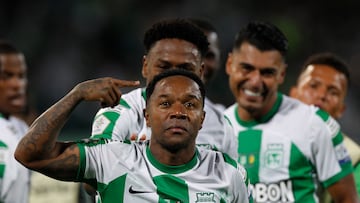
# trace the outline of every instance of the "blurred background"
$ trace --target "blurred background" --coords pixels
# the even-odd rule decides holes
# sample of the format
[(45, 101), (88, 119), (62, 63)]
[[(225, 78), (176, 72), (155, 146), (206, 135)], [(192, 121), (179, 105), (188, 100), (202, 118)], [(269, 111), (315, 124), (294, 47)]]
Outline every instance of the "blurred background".
[[(264, 20), (274, 23), (284, 31), (290, 41), (290, 51), (288, 57), (288, 69), (286, 81), (281, 89), (284, 93), (288, 92), (291, 85), (295, 83), (296, 77), (303, 62), (310, 55), (317, 52), (330, 51), (339, 55), (350, 65), (351, 81), (350, 91), (346, 100), (347, 108), (344, 116), (340, 121), (345, 132), (359, 143), (360, 139), (360, 68), (360, 24), (359, 1), (352, 0), (332, 1), (300, 1), (294, 2), (282, 0), (272, 1), (249, 0), (245, 1), (226, 0), (172, 0), (162, 1), (158, 0), (150, 1), (128, 0), (64, 0), (60, 1), (50, 0), (27, 1), (23, 0), (0, 0), (0, 38), (11, 40), (18, 48), (24, 52), (27, 59), (29, 82), (29, 93), (31, 105), (40, 113), (44, 111), (64, 95), (76, 84), (82, 81), (99, 77), (108, 76), (131, 80), (141, 80), (145, 84), (140, 73), (144, 49), (142, 43), (143, 33), (155, 22), (164, 18), (187, 17), (198, 18), (208, 20), (217, 28), (220, 39), (222, 55), (222, 69), (208, 87), (209, 97), (214, 101), (228, 106), (235, 102), (228, 88), (228, 81), (224, 71), (224, 64), (227, 54), (231, 49), (235, 33), (250, 20)], [(76, 139), (90, 136), (92, 120), (99, 107), (97, 103), (84, 103), (79, 106), (64, 129), (64, 139)]]

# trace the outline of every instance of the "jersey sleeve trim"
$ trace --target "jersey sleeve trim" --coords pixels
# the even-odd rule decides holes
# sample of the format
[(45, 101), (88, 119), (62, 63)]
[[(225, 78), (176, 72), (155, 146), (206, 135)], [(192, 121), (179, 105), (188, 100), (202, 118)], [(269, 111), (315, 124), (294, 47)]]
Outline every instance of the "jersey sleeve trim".
[(349, 162), (345, 163), (345, 164), (341, 166), (342, 170), (342, 171), (331, 178), (323, 182), (323, 186), (326, 188), (337, 182), (341, 179), (350, 174), (353, 172), (353, 168), (352, 167), (351, 162)]
[(76, 179), (79, 180), (80, 180), (84, 178), (84, 174), (86, 165), (86, 161), (85, 146), (83, 144), (79, 143), (77, 143), (77, 145), (79, 149), (79, 153), (80, 161), (77, 174)]

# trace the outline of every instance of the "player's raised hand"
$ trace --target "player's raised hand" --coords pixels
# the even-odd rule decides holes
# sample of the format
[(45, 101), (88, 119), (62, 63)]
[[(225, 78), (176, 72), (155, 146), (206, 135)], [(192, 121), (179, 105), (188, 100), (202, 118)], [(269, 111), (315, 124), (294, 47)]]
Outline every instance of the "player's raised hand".
[(119, 102), (122, 94), (120, 88), (125, 87), (134, 87), (139, 85), (141, 83), (138, 81), (131, 81), (121, 80), (114, 78), (108, 77), (104, 77), (106, 78), (101, 78), (90, 80), (80, 83), (72, 90), (74, 94), (78, 94), (82, 100), (89, 101), (100, 101), (103, 107), (110, 106), (112, 107), (117, 105)]

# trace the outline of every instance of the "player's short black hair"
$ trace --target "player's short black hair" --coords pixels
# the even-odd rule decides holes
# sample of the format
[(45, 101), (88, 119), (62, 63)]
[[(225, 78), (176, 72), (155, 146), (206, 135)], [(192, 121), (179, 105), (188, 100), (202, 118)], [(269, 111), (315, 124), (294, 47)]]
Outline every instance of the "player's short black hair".
[(217, 32), (216, 28), (208, 21), (203, 19), (195, 18), (189, 18), (188, 20), (192, 23), (199, 27), (202, 31), (207, 32)]
[(286, 55), (288, 50), (288, 41), (286, 37), (281, 30), (274, 25), (268, 22), (253, 21), (249, 23), (238, 32), (236, 36), (233, 48), (236, 49), (241, 46), (243, 42), (247, 42), (256, 47), (260, 50), (263, 51), (275, 50), (279, 51), (284, 59)]
[(10, 41), (2, 40), (0, 40), (0, 54), (17, 54), (21, 53)]
[(306, 68), (310, 65), (326, 65), (331, 67), (345, 75), (348, 85), (350, 82), (350, 74), (348, 65), (342, 58), (335, 54), (330, 52), (324, 52), (320, 53), (314, 54), (307, 58), (301, 70), (301, 73), (306, 70)]
[(202, 58), (207, 52), (209, 44), (205, 35), (202, 30), (201, 30), (196, 26), (187, 20), (185, 19), (171, 19), (169, 20), (164, 20), (157, 23), (153, 24), (151, 28), (146, 31), (143, 42), (144, 44), (146, 53), (148, 53), (154, 44), (158, 41), (164, 39), (172, 39), (172, 38), (184, 40), (189, 42), (193, 44), (198, 48), (200, 52)]
[(204, 106), (205, 92), (205, 86), (201, 79), (195, 74), (189, 71), (181, 69), (169, 69), (155, 76), (151, 82), (147, 85), (146, 92), (146, 102), (148, 105), (148, 102), (152, 94), (157, 83), (161, 80), (168, 77), (173, 76), (178, 76), (178, 75), (187, 77), (191, 79), (197, 83), (199, 87), (200, 92), (201, 92), (202, 99), (202, 103)]
[[(4, 40), (0, 40), (0, 55), (3, 54), (21, 54), (21, 52), (9, 41)], [(1, 60), (0, 63), (0, 69), (2, 65), (2, 64)]]

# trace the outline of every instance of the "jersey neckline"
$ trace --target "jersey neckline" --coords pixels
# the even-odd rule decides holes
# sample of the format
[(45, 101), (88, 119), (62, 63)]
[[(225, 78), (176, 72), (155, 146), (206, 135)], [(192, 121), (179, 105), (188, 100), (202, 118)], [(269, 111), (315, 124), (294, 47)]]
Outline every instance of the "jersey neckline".
[(235, 117), (238, 123), (243, 126), (248, 127), (252, 127), (259, 124), (268, 122), (278, 111), (282, 102), (283, 98), (283, 96), (282, 94), (278, 92), (277, 94), (277, 98), (274, 105), (273, 106), (267, 114), (256, 120), (245, 121), (240, 118), (238, 111), (239, 106), (237, 104), (235, 110), (234, 108)]
[(161, 163), (157, 160), (155, 158), (151, 153), (149, 145), (147, 145), (146, 148), (146, 154), (148, 158), (148, 159), (153, 166), (159, 170), (165, 173), (172, 174), (177, 174), (182, 173), (191, 169), (198, 163), (198, 152), (197, 148), (193, 157), (188, 163), (182, 165), (174, 166), (166, 165)]

